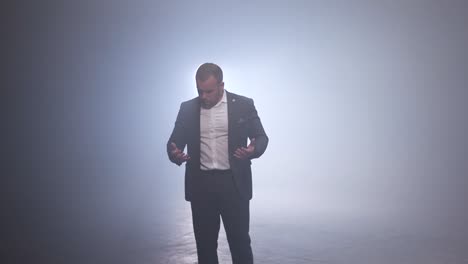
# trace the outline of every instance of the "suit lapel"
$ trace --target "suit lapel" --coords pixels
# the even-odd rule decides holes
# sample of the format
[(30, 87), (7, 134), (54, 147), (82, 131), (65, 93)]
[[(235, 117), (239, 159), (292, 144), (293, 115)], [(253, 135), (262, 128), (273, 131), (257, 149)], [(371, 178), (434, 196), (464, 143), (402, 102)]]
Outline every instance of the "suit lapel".
[(229, 153), (233, 153), (233, 137), (230, 135), (233, 135), (234, 113), (235, 105), (235, 101), (231, 93), (230, 93), (225, 90), (226, 94), (227, 103), (228, 113), (228, 143)]
[(227, 101), (228, 113), (228, 118), (229, 130), (231, 127), (231, 125), (234, 107), (235, 100), (233, 100), (232, 95), (232, 94), (226, 91), (225, 90), (226, 94)]
[(194, 114), (193, 118), (194, 122), (194, 129), (193, 133), (194, 145), (195, 148), (193, 153), (197, 155), (196, 160), (196, 164), (197, 168), (200, 168), (200, 162), (201, 164), (200, 157), (201, 142), (200, 123), (200, 119), (201, 103), (198, 97), (195, 104), (195, 108), (193, 112)]

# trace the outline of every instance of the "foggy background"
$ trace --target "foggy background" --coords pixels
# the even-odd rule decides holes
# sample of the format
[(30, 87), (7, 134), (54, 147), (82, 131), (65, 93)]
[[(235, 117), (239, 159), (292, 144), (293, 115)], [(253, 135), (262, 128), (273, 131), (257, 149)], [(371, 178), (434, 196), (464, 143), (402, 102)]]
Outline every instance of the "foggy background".
[[(159, 255), (177, 245), (177, 232), (185, 233), (188, 247), (194, 248), (189, 206), (183, 197), (183, 168), (169, 162), (165, 150), (181, 102), (196, 97), (194, 73), (203, 62), (216, 62), (224, 71), (226, 90), (253, 98), (270, 141), (268, 149), (260, 159), (253, 161), (253, 199), (251, 203), (251, 229), (254, 257), (277, 255), (264, 263), (278, 263), (285, 248), (312, 250), (327, 240), (298, 230), (317, 230), (331, 224), (339, 234), (365, 229), (371, 234), (410, 234), (415, 238), (434, 242), (433, 248), (423, 248), (417, 253), (395, 251), (388, 263), (416, 263), (441, 246), (446, 246), (444, 263), (468, 263), (467, 191), (468, 183), (468, 27), (468, 5), (466, 1), (416, 1), (85, 1), (22, 1), (1, 8), (7, 31), (2, 38), (8, 46), (5, 58), (7, 83), (2, 89), (5, 111), (5, 182), (2, 187), (4, 240), (0, 246), (6, 263), (123, 263), (190, 263), (182, 250), (172, 262), (159, 262)], [(385, 263), (385, 257), (362, 255), (341, 260), (342, 249), (327, 252), (320, 260), (303, 263)], [(277, 241), (277, 249), (260, 252), (262, 242)], [(305, 241), (300, 248), (287, 243), (296, 239)], [(144, 250), (151, 252), (151, 257), (136, 261)], [(364, 253), (372, 245), (361, 245)]]

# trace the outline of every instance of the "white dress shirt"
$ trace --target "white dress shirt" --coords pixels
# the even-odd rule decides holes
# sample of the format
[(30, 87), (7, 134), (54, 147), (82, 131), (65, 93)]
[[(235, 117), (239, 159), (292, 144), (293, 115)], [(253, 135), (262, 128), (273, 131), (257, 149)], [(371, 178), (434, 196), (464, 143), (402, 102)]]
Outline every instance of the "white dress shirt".
[(230, 168), (228, 149), (228, 117), (226, 91), (223, 91), (223, 95), (221, 100), (216, 105), (209, 109), (201, 108), (200, 111), (200, 133), (201, 139), (200, 152), (201, 170), (211, 170), (216, 169), (225, 170)]

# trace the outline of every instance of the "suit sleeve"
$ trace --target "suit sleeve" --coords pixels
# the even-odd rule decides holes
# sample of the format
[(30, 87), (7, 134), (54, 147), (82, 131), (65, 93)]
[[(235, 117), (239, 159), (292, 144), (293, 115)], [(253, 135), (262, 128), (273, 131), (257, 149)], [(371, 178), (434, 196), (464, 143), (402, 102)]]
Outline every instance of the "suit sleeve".
[(169, 139), (167, 143), (167, 153), (170, 161), (180, 166), (181, 164), (177, 163), (174, 159), (173, 160), (170, 154), (171, 148), (171, 143), (175, 143), (178, 148), (182, 150), (184, 149), (187, 143), (186, 132), (185, 134), (186, 128), (186, 122), (184, 116), (184, 104), (182, 103), (179, 110), (175, 123), (174, 128)]
[(251, 159), (257, 158), (261, 156), (265, 151), (268, 145), (269, 139), (265, 132), (262, 124), (254, 105), (254, 100), (250, 99), (248, 104), (249, 108), (248, 115), (248, 135), (250, 139), (255, 138), (255, 149)]

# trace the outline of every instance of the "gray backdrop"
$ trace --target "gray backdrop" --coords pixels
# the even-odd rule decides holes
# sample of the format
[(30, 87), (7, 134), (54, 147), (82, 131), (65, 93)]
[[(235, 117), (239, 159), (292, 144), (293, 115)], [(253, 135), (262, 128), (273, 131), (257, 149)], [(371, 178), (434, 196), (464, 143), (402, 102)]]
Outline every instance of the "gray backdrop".
[(271, 143), (263, 157), (253, 162), (254, 196), (251, 205), (253, 223), (265, 223), (282, 218), (290, 227), (316, 219), (326, 222), (341, 221), (345, 230), (357, 223), (417, 232), (449, 234), (467, 243), (468, 131), (468, 64), (468, 5), (466, 1), (413, 1), (166, 1), (41, 1), (11, 5), (4, 9), (7, 28), (7, 83), (4, 93), (10, 116), (6, 121), (7, 179), (4, 194), (6, 203), (5, 228), (8, 239), (4, 246), (12, 263), (29, 258), (50, 263), (67, 263), (84, 258), (97, 263), (117, 249), (125, 248), (129, 237), (156, 231), (148, 240), (167, 241), (173, 226), (154, 228), (155, 223), (167, 221), (175, 210), (188, 207), (183, 195), (183, 168), (168, 162), (165, 147), (181, 102), (196, 96), (194, 76), (197, 67), (204, 62), (215, 62), (224, 69), (226, 90), (253, 98)]

